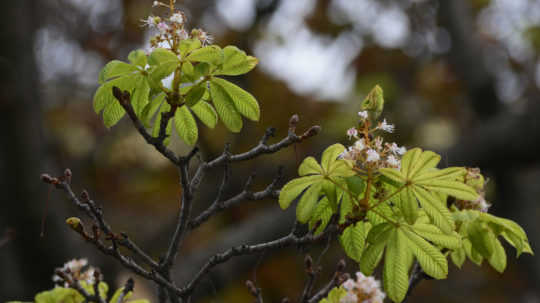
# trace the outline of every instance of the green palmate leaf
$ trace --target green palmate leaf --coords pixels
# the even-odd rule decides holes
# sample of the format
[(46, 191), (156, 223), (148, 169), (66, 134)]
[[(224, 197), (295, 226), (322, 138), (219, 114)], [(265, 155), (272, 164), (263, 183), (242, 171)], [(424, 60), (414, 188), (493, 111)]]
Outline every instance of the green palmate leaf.
[(322, 299), (319, 303), (340, 303), (342, 298), (346, 295), (347, 292), (344, 288), (340, 287), (334, 287), (329, 293), (327, 298)]
[(413, 169), (416, 162), (420, 157), (422, 150), (419, 148), (414, 148), (404, 153), (406, 154), (402, 157), (401, 164), (401, 174), (406, 178), (404, 179), (410, 180), (411, 178), (411, 172)]
[(137, 75), (134, 79), (136, 83), (136, 88), (133, 93), (131, 97), (131, 103), (135, 112), (138, 117), (141, 117), (142, 112), (147, 104), (149, 103), (150, 86), (147, 80), (147, 78), (141, 75)]
[(315, 183), (307, 189), (300, 199), (296, 211), (296, 215), (299, 222), (304, 223), (308, 222), (312, 215), (316, 205), (319, 198), (319, 194), (321, 189), (321, 183)]
[(198, 103), (202, 98), (206, 91), (206, 82), (205, 84), (204, 82), (199, 84), (192, 87), (187, 94), (185, 98), (185, 100), (186, 104), (190, 107), (192, 107)]
[(519, 239), (524, 240), (528, 242), (526, 234), (522, 227), (513, 221), (508, 219), (497, 217), (493, 215), (487, 213), (481, 212), (476, 212), (480, 218), (484, 221), (493, 223), (501, 227), (506, 231), (515, 234)]
[(217, 123), (217, 121), (218, 117), (216, 112), (212, 106), (208, 103), (205, 101), (201, 100), (195, 105), (191, 107), (191, 109), (198, 119), (200, 119), (204, 124), (210, 128), (214, 128)]
[(234, 46), (227, 46), (223, 49), (224, 59), (222, 68), (215, 73), (217, 75), (239, 75), (244, 74), (250, 71), (257, 65), (258, 61), (255, 57), (247, 56), (245, 52), (241, 50)]
[(132, 63), (131, 64), (138, 66), (143, 69), (145, 69), (147, 62), (147, 57), (144, 51), (140, 50), (134, 50), (136, 51), (131, 51), (128, 56), (128, 60)]
[(466, 172), (465, 168), (461, 167), (448, 167), (450, 168), (440, 169), (426, 170), (421, 172), (421, 174), (415, 177), (414, 180), (417, 183), (425, 182), (429, 180), (433, 180), (437, 179), (444, 180), (455, 180), (458, 178), (463, 176)]
[(467, 231), (468, 237), (472, 244), (473, 248), (481, 254), (484, 258), (489, 259), (493, 253), (494, 249), (494, 243), (496, 240), (492, 232), (487, 225), (483, 222), (477, 220), (472, 222), (467, 225)]
[(408, 175), (409, 175), (409, 179), (415, 179), (420, 174), (426, 171), (430, 171), (431, 169), (435, 168), (440, 161), (441, 157), (437, 154), (431, 151), (423, 151), (421, 153), (416, 161), (410, 164)]
[(179, 62), (173, 61), (168, 61), (155, 66), (151, 68), (149, 73), (149, 77), (153, 84), (154, 88), (159, 88), (161, 85), (161, 80), (167, 77), (173, 73), (179, 65)]
[(465, 260), (466, 256), (465, 251), (463, 248), (458, 248), (460, 249), (453, 250), (450, 255), (453, 262), (458, 268), (461, 268)]
[(84, 301), (84, 297), (75, 290), (70, 288), (57, 287), (51, 290), (42, 292), (37, 294), (34, 299), (36, 303), (80, 303)]
[(211, 83), (215, 86), (220, 86), (229, 96), (238, 112), (247, 118), (254, 121), (258, 121), (260, 117), (260, 111), (259, 106), (255, 98), (249, 93), (234, 84), (223, 79), (217, 78), (212, 78)]
[(141, 120), (146, 127), (150, 127), (150, 123), (152, 118), (155, 114), (164, 101), (166, 96), (165, 93), (160, 93), (155, 97), (146, 105), (142, 111), (141, 116)]
[(351, 225), (345, 229), (339, 238), (341, 244), (345, 252), (349, 257), (359, 263), (363, 252), (366, 241), (367, 235), (372, 224), (365, 222), (359, 222), (354, 225)]
[(473, 201), (477, 199), (478, 195), (476, 191), (471, 187), (461, 182), (448, 180), (434, 179), (436, 180), (427, 180), (420, 182), (415, 182), (415, 184), (423, 187), (426, 189), (437, 192), (449, 195), (462, 200)]
[(389, 298), (396, 302), (402, 302), (408, 290), (409, 283), (408, 274), (409, 269), (407, 265), (410, 259), (410, 253), (406, 239), (398, 229), (394, 229), (386, 246), (385, 260), (383, 272), (383, 280), (384, 288)]
[(306, 157), (302, 162), (298, 169), (298, 174), (301, 176), (309, 175), (314, 174), (321, 174), (323, 173), (322, 169), (318, 163), (317, 162), (315, 158), (311, 157)]
[(149, 55), (148, 60), (148, 64), (151, 65), (160, 65), (166, 63), (170, 63), (174, 62), (179, 64), (180, 62), (179, 58), (172, 51), (165, 49), (161, 48), (157, 48)]
[(202, 77), (210, 75), (211, 66), (207, 63), (201, 62), (196, 65), (194, 69), (194, 77), (196, 80), (201, 78)]
[(341, 224), (345, 223), (347, 216), (348, 215), (352, 213), (355, 202), (354, 202), (353, 198), (350, 193), (346, 192), (345, 192), (340, 195), (342, 196), (340, 206), (340, 214), (339, 223)]
[(191, 146), (195, 144), (198, 138), (198, 128), (194, 118), (193, 117), (187, 106), (182, 106), (176, 109), (174, 118), (174, 122), (176, 130), (178, 134), (182, 139), (185, 143)]
[(133, 75), (116, 78), (107, 82), (99, 87), (94, 95), (93, 102), (94, 111), (98, 114), (106, 107), (114, 103), (118, 103), (112, 92), (113, 87), (117, 87), (124, 91), (132, 91), (135, 87), (135, 83)]
[(423, 223), (417, 223), (412, 227), (414, 232), (423, 238), (428, 240), (437, 245), (444, 248), (455, 249), (459, 249), (462, 245), (461, 241), (461, 237), (455, 231), (452, 235), (445, 234), (437, 227), (435, 225)]
[(230, 131), (235, 132), (239, 132), (243, 125), (242, 119), (236, 108), (232, 99), (227, 92), (222, 86), (217, 84), (213, 80), (210, 83), (210, 94), (215, 108), (218, 114), (225, 125)]
[(338, 177), (348, 178), (346, 177), (351, 177), (356, 175), (356, 173), (353, 169), (353, 163), (348, 160), (339, 159), (334, 162), (330, 165), (328, 173), (330, 178), (334, 180), (340, 178)]
[(360, 177), (358, 176), (353, 176), (345, 178), (348, 190), (353, 193), (356, 197), (364, 192), (366, 185), (365, 181)]
[(407, 240), (407, 249), (410, 249), (418, 261), (423, 270), (430, 276), (437, 279), (446, 279), (448, 272), (448, 266), (446, 258), (439, 250), (408, 228), (398, 228), (399, 236), (403, 235)]
[(366, 240), (369, 244), (364, 250), (360, 260), (359, 265), (360, 271), (367, 275), (371, 275), (379, 263), (382, 257), (384, 249), (390, 238), (393, 232), (393, 230), (388, 223), (382, 223), (369, 230), (368, 236)]
[(414, 195), (418, 200), (421, 206), (425, 212), (430, 218), (435, 225), (440, 228), (443, 232), (447, 234), (451, 234), (455, 227), (452, 215), (444, 203), (444, 202), (439, 200), (436, 196), (422, 188), (417, 186), (411, 188)]
[(184, 83), (194, 82), (198, 79), (195, 76), (195, 70), (193, 65), (188, 61), (182, 63), (181, 72), (182, 70), (182, 75), (181, 82)]
[(406, 221), (411, 225), (415, 223), (418, 217), (419, 213), (419, 208), (418, 203), (413, 191), (410, 187), (406, 187), (402, 190), (401, 190), (397, 197), (398, 197), (397, 202), (398, 206), (402, 213)]
[(407, 180), (405, 176), (400, 171), (393, 168), (382, 168), (378, 170), (382, 175), (398, 183), (399, 184), (405, 184)]
[(117, 77), (122, 76), (128, 75), (140, 71), (136, 66), (117, 60), (113, 60), (106, 64), (101, 71), (99, 75), (99, 83), (102, 84), (109, 80)]
[(219, 47), (215, 45), (205, 46), (205, 47), (193, 50), (187, 57), (187, 59), (193, 62), (204, 62), (212, 64), (217, 66), (223, 64), (224, 55), (223, 50)]
[(179, 44), (179, 50), (182, 57), (184, 57), (192, 51), (201, 47), (201, 41), (198, 39), (184, 39), (186, 40), (182, 40)]
[(338, 193), (336, 187), (337, 186), (327, 179), (326, 179), (321, 182), (322, 187), (321, 188), (325, 195), (329, 201), (330, 205), (331, 206), (333, 210), (337, 212), (338, 200)]
[(123, 107), (121, 106), (119, 102), (114, 102), (110, 104), (103, 110), (103, 121), (105, 126), (109, 128), (113, 126), (125, 115), (125, 111)]
[(333, 214), (333, 211), (328, 200), (325, 196), (317, 205), (309, 222), (309, 229), (312, 230), (316, 226), (318, 227), (314, 232), (315, 236), (323, 232), (330, 220)]
[(308, 186), (315, 184), (323, 180), (323, 177), (319, 175), (312, 176), (308, 176), (294, 179), (284, 185), (280, 192), (279, 200), (280, 208), (284, 209), (288, 208), (294, 199), (300, 195)]
[(493, 251), (492, 255), (488, 258), (487, 259), (490, 265), (496, 270), (500, 273), (504, 272), (505, 268), (506, 268), (507, 258), (504, 248), (498, 239), (495, 239), (493, 247)]
[(472, 245), (471, 241), (467, 240), (469, 239), (464, 239), (463, 242), (463, 247), (466, 255), (471, 261), (477, 265), (481, 265), (483, 261), (483, 257)]
[(323, 152), (321, 160), (321, 166), (325, 172), (329, 173), (331, 164), (335, 162), (337, 158), (345, 149), (345, 147), (341, 144), (334, 144), (330, 146)]

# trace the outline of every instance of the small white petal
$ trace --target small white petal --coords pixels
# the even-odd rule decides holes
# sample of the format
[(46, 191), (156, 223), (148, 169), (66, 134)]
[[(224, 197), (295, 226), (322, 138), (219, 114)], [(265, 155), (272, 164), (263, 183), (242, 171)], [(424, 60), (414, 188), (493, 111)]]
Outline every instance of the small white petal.
[(380, 156), (376, 150), (370, 149), (367, 152), (367, 157), (366, 161), (369, 162), (375, 162), (379, 160), (380, 160)]

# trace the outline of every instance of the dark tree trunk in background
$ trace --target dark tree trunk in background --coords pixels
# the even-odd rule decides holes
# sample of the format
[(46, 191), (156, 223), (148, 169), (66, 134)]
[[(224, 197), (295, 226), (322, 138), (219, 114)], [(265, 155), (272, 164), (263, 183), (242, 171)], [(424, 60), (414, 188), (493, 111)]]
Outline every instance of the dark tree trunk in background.
[(2, 199), (0, 203), (0, 237), (9, 227), (15, 231), (15, 237), (0, 247), (0, 303), (9, 300), (33, 300), (33, 295), (39, 290), (44, 290), (52, 287), (51, 277), (54, 267), (63, 264), (66, 256), (65, 242), (58, 235), (58, 220), (48, 220), (46, 237), (40, 239), (40, 224), (47, 188), (39, 179), (46, 159), (42, 128), (42, 104), (39, 93), (38, 74), (34, 53), (34, 36), (37, 26), (38, 11), (36, 7), (40, 1), (28, 0), (3, 2), (0, 23), (0, 78), (0, 128), (2, 133), (0, 146), (0, 184)]

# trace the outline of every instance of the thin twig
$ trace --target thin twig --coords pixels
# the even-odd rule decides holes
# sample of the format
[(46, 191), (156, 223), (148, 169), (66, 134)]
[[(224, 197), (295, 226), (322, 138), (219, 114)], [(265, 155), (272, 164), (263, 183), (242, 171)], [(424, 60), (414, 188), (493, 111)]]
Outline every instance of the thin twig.
[(214, 267), (227, 261), (233, 257), (239, 256), (256, 254), (270, 250), (292, 246), (303, 246), (319, 242), (325, 239), (330, 235), (335, 233), (338, 231), (337, 226), (330, 227), (322, 233), (316, 236), (309, 234), (302, 237), (298, 237), (292, 233), (279, 239), (263, 243), (252, 245), (240, 245), (229, 249), (222, 253), (219, 253), (209, 258), (209, 260), (202, 266), (198, 272), (186, 286), (181, 290), (182, 294), (187, 294), (191, 293), (203, 277), (211, 271)]

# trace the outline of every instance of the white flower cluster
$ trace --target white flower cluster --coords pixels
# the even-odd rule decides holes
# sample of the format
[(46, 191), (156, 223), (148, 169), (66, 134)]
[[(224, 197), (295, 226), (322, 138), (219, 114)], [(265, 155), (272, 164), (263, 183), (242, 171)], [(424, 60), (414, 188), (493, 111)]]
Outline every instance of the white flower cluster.
[[(65, 263), (62, 268), (56, 268), (61, 271), (66, 275), (70, 277), (75, 281), (83, 281), (90, 285), (95, 284), (95, 276), (96, 268), (89, 266), (86, 270), (82, 271), (88, 264), (87, 259), (74, 259)], [(68, 283), (61, 277), (55, 273), (52, 278), (53, 282), (58, 285), (62, 285), (64, 287), (69, 287)]]
[(355, 281), (351, 279), (346, 280), (342, 285), (347, 292), (346, 296), (341, 299), (339, 303), (381, 303), (384, 301), (385, 295), (381, 290), (380, 282), (376, 280), (371, 276), (367, 277), (360, 272), (357, 272), (356, 275), (357, 279)]
[(354, 161), (361, 164), (376, 168), (389, 167), (399, 169), (401, 164), (401, 157), (406, 151), (406, 147), (399, 147), (396, 143), (388, 144), (384, 144), (382, 137), (378, 136), (374, 139), (371, 139), (371, 134), (373, 131), (380, 130), (391, 133), (395, 130), (394, 125), (388, 123), (385, 119), (374, 128), (370, 129), (369, 115), (367, 111), (362, 111), (357, 113), (360, 118), (360, 128), (353, 127), (347, 130), (346, 134), (350, 140), (355, 139), (355, 143), (341, 154), (341, 158)]
[[(156, 48), (165, 48), (172, 49), (178, 47), (180, 41), (191, 38), (200, 40), (202, 45), (208, 45), (212, 43), (213, 39), (208, 33), (200, 29), (193, 29), (190, 34), (185, 30), (186, 16), (180, 11), (175, 11), (170, 17), (163, 19), (161, 17), (152, 15), (140, 21), (144, 24), (142, 25), (152, 29), (157, 30), (157, 34), (150, 39), (150, 48), (149, 52)], [(158, 1), (154, 1), (153, 6), (162, 6), (169, 7), (169, 6)]]

